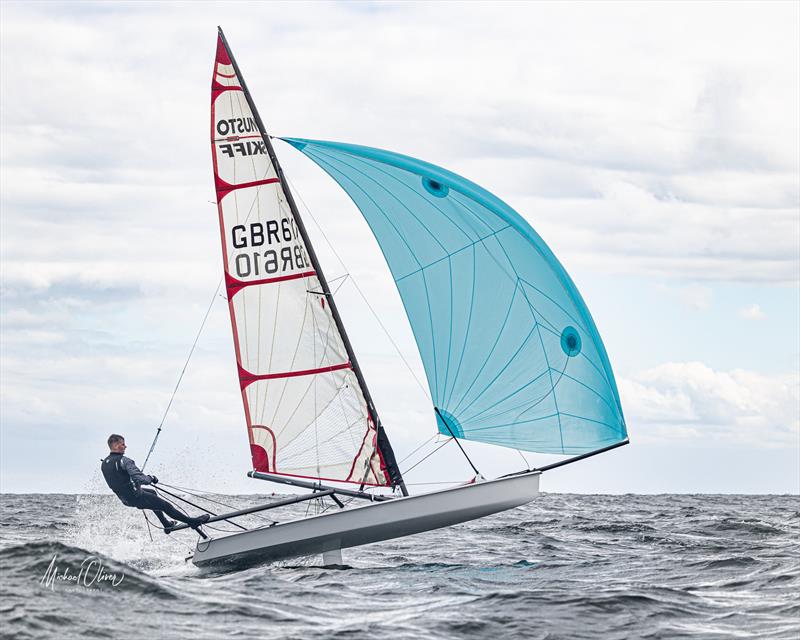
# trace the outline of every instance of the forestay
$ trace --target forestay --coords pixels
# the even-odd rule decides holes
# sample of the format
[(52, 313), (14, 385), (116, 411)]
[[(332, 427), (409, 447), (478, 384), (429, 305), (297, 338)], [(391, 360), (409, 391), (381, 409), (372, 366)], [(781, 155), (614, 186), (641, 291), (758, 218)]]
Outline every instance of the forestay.
[(417, 159), (368, 147), (303, 139), (286, 139), (331, 175), (352, 198), (372, 229), (396, 282), (422, 358), (441, 434), (539, 452), (579, 455), (626, 439), (626, 429), (614, 376), (595, 324), (575, 285), (542, 239), (518, 213), (486, 190), (456, 174)]
[(377, 443), (377, 432), (346, 349), (284, 191), (224, 43), (219, 38), (212, 82), (211, 129), (213, 163), (220, 224), (226, 286), (242, 395), (254, 470), (279, 474), (383, 486), (390, 484)]

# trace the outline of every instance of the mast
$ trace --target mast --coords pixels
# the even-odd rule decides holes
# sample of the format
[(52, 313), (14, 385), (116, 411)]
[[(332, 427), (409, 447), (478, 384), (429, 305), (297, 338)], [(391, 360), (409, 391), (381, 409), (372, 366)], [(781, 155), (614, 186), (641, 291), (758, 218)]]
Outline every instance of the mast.
[(218, 32), (236, 74), (241, 84), (242, 90), (279, 179), (280, 185), (300, 234), (306, 246), (309, 258), (315, 270), (322, 289), (322, 293), (327, 301), (333, 318), (340, 334), (349, 359), (366, 402), (369, 415), (376, 428), (377, 444), (387, 469), (392, 486), (398, 486), (404, 496), (408, 495), (395, 455), (378, 415), (332, 294), (291, 192), (285, 179), (284, 174), (262, 120), (222, 29), (218, 26)]

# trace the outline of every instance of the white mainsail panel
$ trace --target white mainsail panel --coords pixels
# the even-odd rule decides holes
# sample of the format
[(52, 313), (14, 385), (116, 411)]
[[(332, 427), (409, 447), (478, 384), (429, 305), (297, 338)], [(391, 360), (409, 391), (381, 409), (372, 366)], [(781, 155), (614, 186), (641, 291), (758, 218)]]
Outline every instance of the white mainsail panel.
[(242, 394), (254, 468), (259, 471), (312, 478), (386, 486), (391, 485), (377, 445), (377, 431), (369, 415), (365, 398), (284, 193), (283, 188), (221, 38), (218, 43), (212, 87), (212, 153), (220, 224), (226, 285)]

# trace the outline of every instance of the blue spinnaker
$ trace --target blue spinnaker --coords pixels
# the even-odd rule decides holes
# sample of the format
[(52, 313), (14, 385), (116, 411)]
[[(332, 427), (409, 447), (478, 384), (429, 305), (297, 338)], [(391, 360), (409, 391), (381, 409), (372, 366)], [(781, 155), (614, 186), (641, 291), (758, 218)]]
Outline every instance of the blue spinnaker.
[(398, 288), (424, 364), (439, 431), (446, 435), (542, 453), (581, 454), (619, 442), (627, 437), (619, 395), (606, 351), (590, 314), (575, 285), (543, 240), (520, 215), (487, 190), (449, 171), (417, 159), (383, 150), (341, 143), (291, 138), (284, 139), (318, 164), (348, 193), (367, 221), (382, 250)]

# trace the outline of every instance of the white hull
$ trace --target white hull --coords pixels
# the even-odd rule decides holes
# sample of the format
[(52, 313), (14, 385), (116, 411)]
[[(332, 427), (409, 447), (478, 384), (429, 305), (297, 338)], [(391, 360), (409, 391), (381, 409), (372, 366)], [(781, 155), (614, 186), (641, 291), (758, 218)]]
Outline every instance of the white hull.
[(364, 506), (345, 509), (316, 516), (209, 540), (199, 540), (192, 560), (195, 565), (203, 566), (221, 563), (253, 563), (318, 554), (335, 559), (340, 549), (372, 543), (444, 527), (479, 518), (525, 504), (534, 499), (539, 493), (539, 471), (381, 502), (368, 503)]

